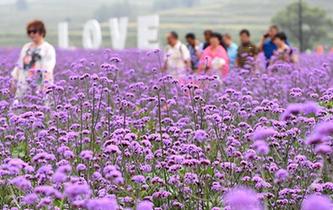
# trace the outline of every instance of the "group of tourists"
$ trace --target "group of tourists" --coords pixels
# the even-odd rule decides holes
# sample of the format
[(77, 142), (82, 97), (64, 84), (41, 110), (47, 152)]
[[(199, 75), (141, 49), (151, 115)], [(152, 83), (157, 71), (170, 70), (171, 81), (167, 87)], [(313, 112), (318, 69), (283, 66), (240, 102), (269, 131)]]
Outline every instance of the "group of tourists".
[(178, 76), (190, 71), (210, 73), (217, 73), (224, 77), (228, 74), (230, 68), (238, 68), (251, 70), (255, 70), (257, 57), (260, 52), (264, 52), (266, 67), (279, 62), (288, 63), (293, 63), (297, 62), (297, 56), (295, 51), (288, 43), (286, 34), (284, 32), (280, 32), (278, 27), (275, 24), (269, 27), (267, 34), (263, 35), (258, 45), (255, 45), (251, 40), (251, 35), (249, 30), (245, 29), (241, 30), (239, 34), (239, 46), (234, 42), (230, 34), (223, 34), (208, 30), (204, 31), (204, 42), (200, 43), (193, 32), (186, 34), (185, 38), (187, 43), (185, 45), (180, 41), (177, 33), (173, 31), (167, 34), (167, 46), (165, 50), (164, 69), (174, 76)]
[[(167, 41), (168, 45), (165, 51), (165, 56), (163, 69), (176, 78), (189, 72), (210, 73), (219, 74), (224, 78), (228, 73), (231, 68), (255, 69), (257, 54), (262, 51), (265, 55), (267, 66), (279, 62), (284, 62), (293, 63), (297, 61), (296, 54), (287, 41), (285, 33), (279, 31), (278, 26), (271, 26), (266, 34), (262, 38), (258, 46), (251, 42), (251, 36), (249, 31), (245, 29), (241, 30), (239, 34), (240, 40), (239, 46), (234, 42), (230, 34), (221, 34), (208, 30), (204, 31), (204, 42), (200, 43), (194, 33), (188, 33), (185, 37), (187, 43), (186, 45), (181, 42), (176, 32), (170, 32), (167, 36)], [(12, 73), (11, 91), (17, 99), (22, 98), (30, 85), (29, 80), (35, 80), (37, 85), (36, 90), (44, 92), (48, 85), (53, 84), (53, 70), (56, 64), (56, 53), (54, 47), (45, 40), (46, 33), (45, 24), (41, 21), (37, 20), (29, 23), (26, 29), (27, 34), (31, 41), (24, 45), (21, 51), (17, 64)]]

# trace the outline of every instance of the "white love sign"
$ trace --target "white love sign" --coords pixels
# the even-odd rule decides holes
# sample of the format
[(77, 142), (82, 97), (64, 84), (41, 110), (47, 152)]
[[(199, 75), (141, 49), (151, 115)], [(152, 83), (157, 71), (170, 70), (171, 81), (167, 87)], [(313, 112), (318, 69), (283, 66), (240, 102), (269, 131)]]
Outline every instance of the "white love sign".
[(155, 15), (153, 16), (146, 16), (138, 17), (138, 48), (143, 49), (156, 49), (159, 47), (158, 38), (159, 17), (160, 16)]
[(101, 27), (98, 21), (96, 20), (89, 20), (85, 25), (83, 31), (82, 39), (83, 47), (86, 49), (97, 49), (101, 46), (102, 42), (102, 36)]
[[(144, 16), (138, 17), (137, 22), (137, 40), (138, 48), (143, 49), (155, 49), (159, 47), (158, 39), (159, 19), (159, 15), (154, 15), (150, 16)], [(120, 18), (111, 18), (109, 21), (110, 35), (112, 47), (113, 49), (120, 50), (124, 49), (126, 45), (127, 32), (128, 28), (128, 17), (124, 17)], [(102, 43), (102, 32), (100, 24), (97, 20), (92, 19), (87, 22), (86, 23), (83, 28), (82, 40), (82, 44), (85, 49), (97, 49), (101, 47)], [(69, 24), (66, 22), (62, 22), (58, 24), (58, 44), (59, 48), (66, 49), (70, 49), (69, 42)]]
[(66, 49), (70, 48), (69, 47), (69, 43), (68, 28), (68, 23), (66, 22), (60, 22), (58, 25), (58, 44), (59, 48)]
[(111, 38), (112, 48), (119, 50), (124, 49), (125, 47), (127, 34), (128, 18), (126, 17), (124, 17), (119, 19), (115, 18), (110, 19), (109, 24), (110, 22), (110, 28)]

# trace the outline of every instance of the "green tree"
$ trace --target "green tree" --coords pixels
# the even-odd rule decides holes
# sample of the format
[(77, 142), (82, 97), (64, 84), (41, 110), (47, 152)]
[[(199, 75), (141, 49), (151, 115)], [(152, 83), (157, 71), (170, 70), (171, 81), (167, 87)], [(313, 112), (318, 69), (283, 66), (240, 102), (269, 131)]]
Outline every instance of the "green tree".
[[(333, 25), (332, 21), (327, 15), (326, 11), (322, 9), (317, 7), (313, 7), (303, 1), (302, 6), (302, 12), (303, 28), (302, 26), (303, 34), (303, 43), (304, 49), (312, 49), (315, 44), (322, 42), (326, 42), (328, 38), (328, 33)], [(291, 42), (300, 42), (299, 21), (299, 6), (298, 2), (294, 2), (289, 5), (283, 10), (277, 13), (272, 19), (272, 23), (280, 26), (283, 31), (287, 33)]]

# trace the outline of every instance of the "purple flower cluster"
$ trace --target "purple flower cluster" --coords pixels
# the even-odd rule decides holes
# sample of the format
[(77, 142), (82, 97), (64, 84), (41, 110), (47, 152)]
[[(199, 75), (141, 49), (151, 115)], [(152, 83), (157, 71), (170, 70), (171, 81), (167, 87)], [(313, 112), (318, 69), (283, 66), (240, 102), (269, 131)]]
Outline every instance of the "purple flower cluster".
[(287, 209), (320, 210), (332, 209), (333, 179), (333, 55), (301, 55), (299, 64), (280, 64), (271, 69), (265, 70), (258, 67), (256, 73), (245, 70), (232, 70), (227, 78), (221, 80), (218, 76), (190, 74), (179, 80), (160, 71), (160, 51), (146, 52), (135, 50), (116, 52), (110, 50), (90, 51), (58, 51), (58, 62), (55, 72), (55, 84), (47, 88), (46, 93), (36, 93), (33, 82), (24, 99), (15, 103), (10, 91), (10, 72), (16, 60), (17, 51), (0, 49), (0, 206), (4, 209), (78, 209), (98, 210), (135, 209), (139, 210), (186, 209), (221, 209), (240, 210)]

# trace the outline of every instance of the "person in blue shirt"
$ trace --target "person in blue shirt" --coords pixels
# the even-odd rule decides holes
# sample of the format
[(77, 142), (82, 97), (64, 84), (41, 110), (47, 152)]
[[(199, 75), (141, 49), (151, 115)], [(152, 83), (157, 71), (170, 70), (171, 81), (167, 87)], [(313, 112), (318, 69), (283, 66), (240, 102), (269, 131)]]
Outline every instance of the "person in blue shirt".
[(235, 64), (237, 57), (238, 49), (238, 45), (232, 41), (232, 38), (230, 34), (226, 34), (223, 36), (223, 40), (227, 48), (228, 58), (229, 56), (230, 62), (230, 67), (233, 67)]
[(195, 34), (191, 33), (187, 33), (185, 37), (187, 43), (187, 47), (190, 53), (191, 59), (191, 66), (193, 70), (196, 70), (198, 67), (199, 62), (200, 58), (200, 51), (199, 42), (196, 38)]
[(278, 26), (274, 25), (271, 25), (268, 31), (262, 38), (259, 45), (259, 50), (264, 52), (264, 53), (267, 63), (269, 63), (269, 61), (274, 53), (277, 49), (277, 47), (272, 40), (275, 35), (279, 32), (279, 30)]

